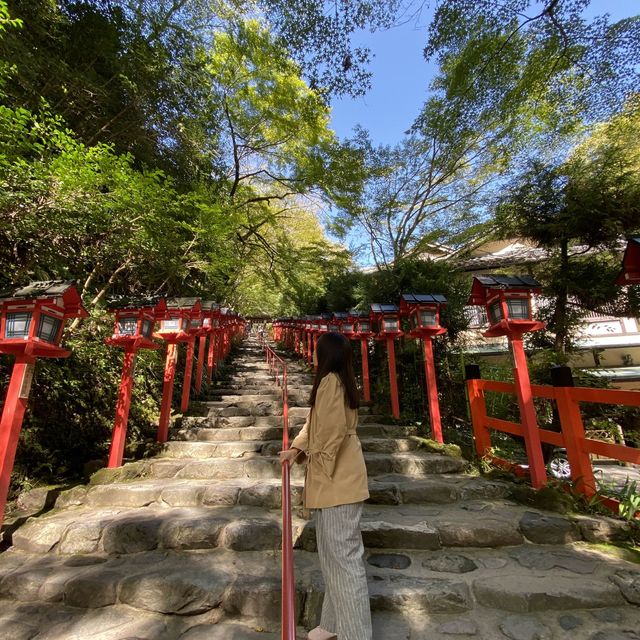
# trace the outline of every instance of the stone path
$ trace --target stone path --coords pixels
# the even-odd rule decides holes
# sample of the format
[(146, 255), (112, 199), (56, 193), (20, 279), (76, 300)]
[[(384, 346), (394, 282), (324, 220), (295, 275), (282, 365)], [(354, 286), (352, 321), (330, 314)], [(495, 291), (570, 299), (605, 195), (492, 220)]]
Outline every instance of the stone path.
[[(191, 413), (173, 432), (173, 440), (155, 457), (96, 473), (89, 484), (60, 494), (53, 511), (28, 521), (13, 534), (12, 547), (0, 555), (0, 640), (263, 640), (279, 638), (280, 546), (280, 471), (277, 457), (281, 436), (281, 405), (257, 344), (244, 343), (227, 380), (219, 384), (207, 401), (193, 403)], [(640, 640), (640, 566), (611, 556), (596, 544), (624, 536), (624, 525), (610, 519), (561, 516), (524, 507), (508, 500), (510, 485), (466, 475), (466, 462), (421, 450), (412, 428), (385, 425), (364, 409), (359, 429), (370, 478), (371, 498), (362, 520), (375, 640), (562, 640)], [(300, 518), (302, 470), (296, 466), (293, 477), (296, 590), (300, 636), (317, 623), (324, 586), (317, 561), (314, 523)], [(291, 419), (295, 433), (303, 423), (311, 377), (301, 364), (290, 363)]]

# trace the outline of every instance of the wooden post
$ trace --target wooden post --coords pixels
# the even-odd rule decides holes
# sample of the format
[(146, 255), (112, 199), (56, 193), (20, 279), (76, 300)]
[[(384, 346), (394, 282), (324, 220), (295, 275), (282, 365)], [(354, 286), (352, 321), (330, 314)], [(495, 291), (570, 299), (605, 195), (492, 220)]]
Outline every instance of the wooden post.
[(188, 409), (193, 368), (193, 364), (195, 347), (195, 336), (191, 336), (186, 344), (187, 348), (186, 353), (185, 369), (184, 373), (182, 394), (181, 405), (181, 412), (184, 414)]
[(206, 355), (205, 356), (206, 344), (206, 335), (199, 336), (199, 348), (198, 353), (196, 374), (195, 389), (196, 393), (201, 393), (204, 363)]
[(526, 449), (532, 486), (537, 489), (547, 484), (547, 477), (539, 431), (527, 363), (522, 340), (519, 336), (510, 338), (514, 360), (514, 382), (519, 405)]
[(371, 400), (369, 371), (368, 350), (368, 339), (364, 336), (361, 340), (361, 353), (362, 367), (363, 393), (364, 399), (367, 403)]
[(0, 525), (3, 520), (13, 467), (22, 424), (28, 401), (35, 364), (35, 358), (22, 355), (17, 357), (14, 364), (0, 421)]
[(116, 407), (115, 419), (108, 461), (108, 468), (120, 467), (122, 463), (126, 438), (129, 412), (130, 408), (133, 384), (133, 377), (136, 354), (136, 350), (127, 349), (124, 354), (124, 359), (118, 396)]
[(167, 441), (172, 402), (174, 382), (177, 362), (178, 348), (176, 343), (169, 343), (167, 346), (167, 352), (165, 364), (163, 388), (163, 393), (157, 438), (158, 442), (163, 443)]
[(589, 455), (584, 448), (585, 433), (579, 403), (572, 398), (571, 392), (574, 385), (571, 369), (566, 366), (553, 366), (551, 372), (552, 383), (555, 388), (555, 397), (572, 478), (578, 490), (588, 496), (594, 495), (596, 491), (595, 479), (591, 462)]
[(437, 387), (433, 350), (433, 342), (431, 337), (425, 337), (422, 339), (424, 352), (424, 361), (427, 389), (432, 438), (439, 443), (443, 443), (443, 439), (439, 401)]
[(398, 392), (396, 367), (394, 337), (392, 336), (386, 336), (388, 364), (390, 387), (392, 411), (393, 418), (400, 419), (399, 395)]
[(481, 378), (480, 367), (475, 364), (465, 365), (465, 375), (467, 386), (470, 411), (476, 451), (477, 455), (482, 458), (491, 452), (491, 442), (490, 431), (487, 426), (487, 419), (486, 406), (484, 392), (479, 383)]

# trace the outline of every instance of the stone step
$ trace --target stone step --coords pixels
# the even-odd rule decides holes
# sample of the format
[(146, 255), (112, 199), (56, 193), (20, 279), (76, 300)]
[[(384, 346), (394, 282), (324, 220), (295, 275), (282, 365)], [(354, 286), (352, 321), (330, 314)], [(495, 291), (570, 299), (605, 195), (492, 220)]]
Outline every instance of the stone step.
[[(212, 481), (171, 479), (167, 480), (143, 480), (124, 483), (103, 484), (88, 486), (80, 485), (62, 493), (56, 501), (56, 508), (61, 509), (83, 505), (93, 507), (144, 507), (152, 505), (171, 507), (213, 506), (241, 504), (261, 507), (268, 509), (281, 508), (281, 483), (279, 479), (257, 481), (246, 479), (220, 480)], [(460, 501), (469, 501), (505, 498), (509, 495), (510, 487), (508, 483), (480, 479), (464, 475), (452, 476), (434, 476), (422, 479), (412, 479), (393, 474), (369, 478), (370, 498), (368, 502), (372, 504), (444, 504)], [(292, 482), (292, 504), (297, 507), (302, 501), (302, 480)]]
[[(214, 441), (224, 441), (241, 440), (245, 441), (258, 440), (282, 440), (282, 420), (278, 418), (279, 424), (274, 426), (245, 426), (235, 427), (221, 426), (184, 428), (174, 432), (174, 438), (177, 440), (209, 442)], [(378, 437), (403, 438), (417, 435), (417, 427), (409, 426), (380, 425), (375, 424), (362, 424), (358, 426), (357, 432), (360, 439), (371, 437)], [(299, 422), (295, 427), (290, 427), (289, 435), (291, 439), (300, 432), (302, 426)]]
[[(276, 456), (282, 448), (282, 440), (242, 440), (238, 441), (201, 442), (195, 441), (174, 441), (166, 443), (157, 455), (162, 458), (179, 458), (204, 459), (225, 457), (230, 458), (246, 458), (258, 456)], [(386, 437), (382, 438), (363, 438), (361, 442), (363, 451), (375, 453), (393, 453), (414, 451), (418, 449), (419, 445), (418, 441), (413, 439), (396, 439)]]
[[(113, 469), (101, 469), (92, 476), (92, 483), (97, 484), (127, 481), (143, 477), (154, 478), (228, 479), (239, 478), (262, 479), (275, 479), (281, 477), (281, 469), (278, 457), (274, 456), (259, 456), (261, 457), (235, 458), (188, 459), (182, 458), (155, 458), (128, 463), (122, 467)], [(408, 452), (390, 454), (364, 453), (366, 466), (369, 476), (393, 473), (402, 474), (411, 477), (423, 477), (434, 474), (463, 472), (468, 464), (464, 459), (453, 458), (427, 453)], [(292, 469), (292, 478), (302, 478), (304, 473), (302, 465), (295, 465)]]
[[(585, 547), (542, 549), (528, 545), (501, 549), (477, 550), (473, 553), (436, 550), (406, 550), (383, 554), (369, 550), (365, 556), (371, 606), (376, 624), (375, 638), (443, 638), (447, 635), (421, 635), (434, 618), (437, 624), (467, 622), (456, 628), (476, 630), (449, 634), (494, 639), (506, 626), (523, 628), (534, 623), (548, 632), (536, 635), (505, 635), (509, 638), (564, 638), (574, 622), (571, 638), (614, 640), (634, 635), (581, 635), (633, 629), (638, 620), (638, 609), (627, 602), (630, 596), (629, 565)], [(92, 611), (121, 606), (143, 615), (173, 615), (176, 621), (217, 611), (220, 622), (232, 624), (228, 617), (246, 616), (267, 629), (277, 629), (280, 613), (279, 552), (249, 551), (239, 554), (225, 547), (194, 552), (168, 550), (143, 552), (125, 557), (84, 556), (80, 559), (51, 555), (43, 557), (15, 551), (0, 556), (0, 595), (3, 599), (2, 616), (19, 602), (31, 607), (37, 621), (41, 607), (50, 608), (54, 602), (81, 609), (95, 622)], [(317, 623), (324, 591), (316, 555), (302, 550), (295, 551), (297, 620), (309, 629)], [(400, 624), (395, 632), (387, 626), (385, 636), (379, 627), (391, 614), (421, 618), (418, 635), (397, 635), (406, 625)], [(138, 628), (136, 638), (183, 637), (153, 634)], [(90, 635), (41, 635), (47, 638), (101, 637)], [(58, 624), (64, 615), (49, 615), (49, 626)], [(117, 639), (132, 638), (134, 623)], [(96, 627), (98, 634), (111, 625)]]
[[(88, 554), (117, 555), (138, 553), (159, 549), (195, 550), (222, 547), (237, 551), (276, 550), (281, 547), (281, 513), (279, 509), (265, 509), (264, 497), (269, 498), (267, 487), (234, 487), (226, 485), (226, 495), (220, 486), (209, 486), (202, 486), (199, 498), (205, 506), (170, 507), (165, 503), (146, 506), (118, 507), (98, 506), (102, 499), (110, 496), (107, 489), (89, 491), (84, 505), (53, 511), (42, 517), (30, 520), (13, 534), (13, 549), (31, 553), (67, 555)], [(449, 548), (490, 548), (511, 547), (527, 543), (544, 544), (570, 544), (592, 538), (592, 519), (552, 516), (498, 499), (445, 504), (364, 505), (361, 528), (365, 547), (377, 549), (410, 549), (433, 550)], [(316, 551), (315, 521), (301, 519), (301, 508), (296, 508), (293, 523), (293, 546), (312, 552)], [(180, 501), (188, 494), (183, 487), (162, 494)], [(135, 497), (141, 498), (148, 487), (142, 487)], [(147, 499), (152, 498), (153, 491), (147, 491)], [(300, 495), (301, 487), (296, 487), (296, 496)]]

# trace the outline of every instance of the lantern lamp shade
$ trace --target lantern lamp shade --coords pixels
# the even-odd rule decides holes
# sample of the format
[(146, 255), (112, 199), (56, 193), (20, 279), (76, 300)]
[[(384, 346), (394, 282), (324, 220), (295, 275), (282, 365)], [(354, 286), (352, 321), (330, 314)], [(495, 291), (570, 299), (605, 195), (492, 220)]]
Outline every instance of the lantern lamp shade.
[(435, 308), (433, 309), (419, 309), (419, 316), (420, 326), (426, 327), (429, 326), (435, 326), (437, 323), (437, 312)]
[(145, 337), (150, 339), (152, 336), (154, 326), (154, 322), (148, 318), (144, 318), (142, 325), (142, 335)]
[(134, 315), (123, 315), (119, 316), (117, 321), (118, 325), (118, 333), (121, 335), (128, 335), (133, 336), (137, 334), (138, 322), (138, 314)]
[(187, 321), (186, 319), (176, 318), (168, 318), (161, 321), (161, 331), (168, 332), (176, 332), (183, 328)]
[(362, 333), (366, 333), (371, 331), (371, 322), (369, 318), (362, 318), (358, 320), (358, 332)]
[(531, 316), (530, 306), (528, 298), (507, 298), (507, 305), (510, 319), (518, 319), (529, 320)]
[(489, 320), (491, 324), (496, 324), (502, 320), (502, 306), (500, 300), (496, 300), (496, 301), (489, 305), (488, 310)]
[(26, 339), (29, 335), (30, 328), (33, 314), (32, 311), (21, 311), (19, 312), (9, 312), (6, 317), (5, 334), (4, 338), (11, 339)]
[(38, 321), (38, 325), (36, 333), (37, 337), (49, 343), (56, 344), (59, 333), (62, 326), (63, 319), (57, 316), (48, 314), (42, 310)]

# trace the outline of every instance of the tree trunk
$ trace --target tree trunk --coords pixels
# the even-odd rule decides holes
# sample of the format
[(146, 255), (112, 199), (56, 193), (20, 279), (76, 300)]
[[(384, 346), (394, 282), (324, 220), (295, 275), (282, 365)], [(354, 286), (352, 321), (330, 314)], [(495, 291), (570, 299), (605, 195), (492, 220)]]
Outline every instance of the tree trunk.
[(556, 306), (554, 315), (555, 323), (555, 330), (554, 351), (558, 354), (564, 356), (566, 353), (566, 347), (568, 335), (568, 288), (567, 283), (569, 263), (568, 250), (568, 240), (564, 238), (561, 242), (560, 283), (559, 292), (556, 301)]

